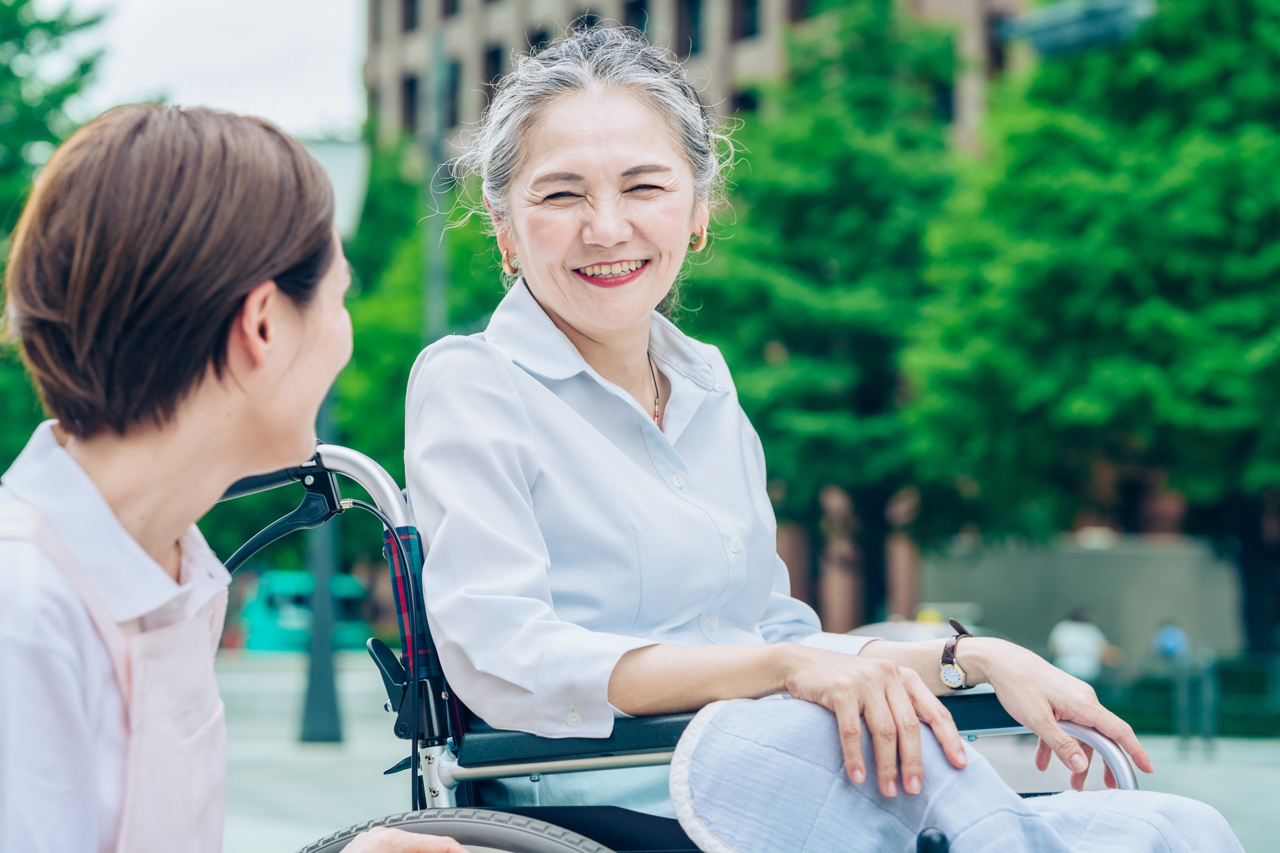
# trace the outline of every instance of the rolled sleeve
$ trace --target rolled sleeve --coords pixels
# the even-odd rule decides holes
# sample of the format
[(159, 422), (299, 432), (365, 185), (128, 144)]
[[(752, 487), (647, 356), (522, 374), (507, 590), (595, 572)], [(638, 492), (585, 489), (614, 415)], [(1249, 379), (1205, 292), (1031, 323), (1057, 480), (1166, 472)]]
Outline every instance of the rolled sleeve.
[(560, 619), (555, 612), (548, 573), (551, 558), (534, 512), (532, 490), (539, 473), (537, 449), (519, 392), (500, 357), (483, 342), (466, 338), (448, 338), (425, 351), (410, 379), (406, 432), (406, 471), (411, 503), (427, 548), (423, 574), (429, 623), (447, 676), (459, 699), (492, 726), (550, 737), (608, 737), (616, 715), (608, 700), (608, 683), (619, 658), (630, 650), (655, 643), (644, 638), (594, 631)]

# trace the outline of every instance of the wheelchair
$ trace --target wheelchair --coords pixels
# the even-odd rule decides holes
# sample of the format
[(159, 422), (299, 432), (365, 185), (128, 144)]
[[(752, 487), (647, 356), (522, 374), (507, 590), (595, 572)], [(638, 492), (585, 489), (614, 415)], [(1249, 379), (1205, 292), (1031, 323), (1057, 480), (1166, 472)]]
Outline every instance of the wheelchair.
[[(487, 780), (669, 764), (679, 739), (693, 713), (617, 719), (610, 737), (553, 739), (491, 728), (453, 696), (436, 653), (427, 624), (422, 583), (424, 549), (403, 491), (383, 468), (367, 456), (344, 446), (320, 443), (312, 460), (301, 466), (238, 481), (222, 496), (225, 501), (299, 482), (305, 490), (300, 507), (256, 534), (226, 562), (232, 572), (260, 549), (293, 531), (318, 527), (345, 510), (360, 509), (378, 516), (384, 528), (384, 553), (389, 567), (401, 638), (399, 655), (378, 639), (369, 639), (366, 646), (386, 688), (395, 736), (409, 742), (409, 756), (385, 773), (408, 772), (412, 810), (351, 827), (316, 841), (298, 853), (338, 853), (361, 831), (380, 825), (453, 838), (471, 851), (526, 853), (699, 853), (677, 821), (612, 806), (551, 806), (487, 808), (477, 801), (475, 783)], [(1026, 733), (991, 693), (942, 697), (962, 735), (972, 741), (981, 736)], [(1092, 729), (1063, 721), (1062, 728), (1093, 748), (1110, 769), (1120, 789), (1137, 789), (1136, 774), (1119, 745)], [(948, 839), (938, 830), (924, 829), (917, 838), (917, 853), (948, 853)], [(341, 497), (337, 475), (356, 481), (373, 499), (373, 503)]]

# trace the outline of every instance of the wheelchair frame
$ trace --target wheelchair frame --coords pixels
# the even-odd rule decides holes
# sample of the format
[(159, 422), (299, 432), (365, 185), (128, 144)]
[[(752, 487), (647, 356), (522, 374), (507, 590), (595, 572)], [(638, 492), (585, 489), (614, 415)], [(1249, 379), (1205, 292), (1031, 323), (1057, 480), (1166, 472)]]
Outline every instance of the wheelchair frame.
[[(389, 563), (402, 641), (400, 657), (379, 640), (370, 638), (367, 647), (388, 692), (388, 708), (396, 714), (394, 734), (411, 742), (410, 756), (386, 772), (411, 771), (411, 801), (415, 810), (470, 806), (467, 782), (560, 773), (655, 766), (670, 763), (676, 744), (693, 713), (617, 719), (611, 737), (554, 739), (482, 726), (467, 728), (465, 710), (449, 689), (427, 626), (422, 580), (424, 550), (405, 495), (389, 474), (368, 456), (343, 446), (320, 443), (311, 462), (301, 466), (239, 481), (222, 497), (224, 501), (298, 482), (307, 490), (298, 509), (263, 529), (226, 562), (232, 572), (260, 549), (294, 530), (314, 528), (347, 509), (360, 508), (375, 513), (384, 525), (384, 553)], [(1005, 712), (994, 692), (942, 696), (962, 735), (972, 741), (981, 736), (1017, 734), (1028, 731)], [(1136, 775), (1121, 747), (1092, 728), (1062, 721), (1062, 728), (1094, 749), (1114, 774), (1119, 789), (1138, 789)], [(599, 807), (576, 806), (499, 809), (549, 819)], [(335, 473), (352, 479), (369, 493), (376, 506), (341, 497)], [(927, 829), (918, 842), (918, 850), (944, 853), (948, 843)]]

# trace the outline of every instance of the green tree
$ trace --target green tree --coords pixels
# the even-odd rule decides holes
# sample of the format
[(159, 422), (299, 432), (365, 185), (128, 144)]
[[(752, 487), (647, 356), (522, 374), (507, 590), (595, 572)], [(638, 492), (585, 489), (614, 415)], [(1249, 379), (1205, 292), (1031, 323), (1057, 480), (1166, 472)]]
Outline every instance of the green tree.
[[(32, 0), (3, 0), (0, 4), (0, 269), (8, 252), (8, 236), (18, 216), (36, 170), (47, 159), (53, 148), (74, 129), (74, 122), (65, 114), (66, 103), (85, 88), (99, 58), (98, 53), (75, 58), (63, 73), (50, 77), (52, 61), (66, 61), (65, 44), (67, 38), (99, 23), (100, 17), (80, 17), (67, 10), (53, 17), (41, 15)], [(12, 342), (0, 339), (0, 471), (5, 470), (20, 451), (42, 414), (37, 398)]]
[(924, 292), (922, 272), (926, 262), (922, 235), (950, 189), (945, 112), (937, 104), (949, 96), (954, 52), (948, 37), (898, 18), (891, 0), (855, 0), (810, 22), (793, 40), (786, 80), (762, 89), (760, 111), (746, 117), (736, 137), (743, 150), (731, 196), (732, 214), (713, 226), (711, 259), (693, 268), (685, 288), (682, 327), (721, 348), (734, 374), (740, 399), (764, 443), (778, 514), (816, 529), (818, 490), (826, 483), (836, 483), (852, 493), (861, 520), (869, 620), (876, 618), (884, 597), (883, 556), (886, 500), (912, 478), (911, 460), (899, 409), (901, 389), (897, 359)]
[(1060, 531), (1083, 505), (1103, 514), (1117, 510), (1096, 494), (1092, 472), (1098, 467), (1163, 469), (1194, 506), (1192, 529), (1233, 537), (1240, 544), (1250, 643), (1258, 652), (1272, 648), (1276, 615), (1276, 571), (1262, 534), (1263, 493), (1280, 482), (1280, 185), (1280, 3), (1275, 0), (1184, 0), (1160, 4), (1159, 13), (1130, 43), (1042, 63), (1010, 85), (992, 114), (989, 156), (968, 166), (953, 199), (930, 234), (932, 298), (906, 361), (916, 397), (910, 414), (927, 474), (959, 475), (982, 492), (972, 509), (988, 530)]

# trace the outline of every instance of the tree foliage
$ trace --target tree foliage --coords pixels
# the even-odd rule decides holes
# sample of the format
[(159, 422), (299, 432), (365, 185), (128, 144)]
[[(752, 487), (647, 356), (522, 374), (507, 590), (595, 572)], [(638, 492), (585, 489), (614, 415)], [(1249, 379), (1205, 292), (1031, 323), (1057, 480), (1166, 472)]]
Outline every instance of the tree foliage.
[(1042, 64), (1010, 85), (992, 114), (988, 155), (965, 168), (959, 189), (930, 233), (932, 298), (906, 360), (916, 397), (910, 413), (927, 473), (957, 472), (979, 485), (986, 524), (1047, 533), (1060, 528), (1089, 499), (1091, 469), (1098, 462), (1166, 468), (1172, 484), (1201, 506), (1280, 482), (1280, 184), (1273, 178), (1280, 163), (1280, 3), (1275, 0), (1181, 0), (1164, 4), (1132, 42)]

